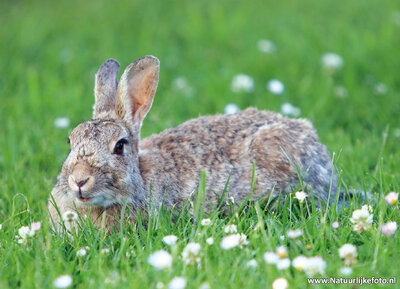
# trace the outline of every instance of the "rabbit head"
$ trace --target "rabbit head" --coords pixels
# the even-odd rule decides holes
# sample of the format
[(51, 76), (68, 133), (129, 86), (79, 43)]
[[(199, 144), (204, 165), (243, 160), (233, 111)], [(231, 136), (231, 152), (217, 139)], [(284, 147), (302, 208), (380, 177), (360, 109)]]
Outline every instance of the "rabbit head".
[(51, 194), (61, 194), (60, 198), (74, 202), (77, 207), (91, 207), (106, 208), (113, 205), (138, 202), (138, 207), (142, 207), (145, 198), (142, 178), (140, 176), (138, 159), (141, 123), (151, 107), (158, 82), (159, 68), (159, 60), (152, 56), (145, 56), (129, 65), (125, 70), (118, 84), (117, 77), (119, 66), (118, 62), (111, 59), (106, 61), (99, 69), (95, 78), (95, 103), (93, 109), (93, 119), (78, 125), (71, 133), (69, 139), (71, 150), (63, 166), (56, 186)]

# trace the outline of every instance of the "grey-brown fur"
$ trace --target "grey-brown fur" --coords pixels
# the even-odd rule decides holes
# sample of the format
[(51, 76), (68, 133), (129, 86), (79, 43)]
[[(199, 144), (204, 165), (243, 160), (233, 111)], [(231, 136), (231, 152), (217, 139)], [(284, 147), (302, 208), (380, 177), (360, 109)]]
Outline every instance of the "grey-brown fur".
[[(227, 191), (240, 204), (249, 194), (251, 186), (253, 163), (256, 163), (256, 183), (252, 197), (252, 200), (267, 196), (272, 192), (276, 195), (289, 193), (299, 184), (296, 168), (298, 165), (304, 178), (304, 184), (308, 191), (312, 189), (314, 196), (323, 201), (327, 201), (331, 181), (333, 177), (332, 197), (335, 192), (336, 176), (332, 171), (331, 159), (325, 146), (321, 144), (311, 123), (304, 119), (291, 119), (275, 113), (250, 108), (232, 115), (218, 115), (201, 117), (190, 120), (176, 127), (140, 140), (140, 129), (144, 118), (151, 107), (158, 81), (159, 61), (150, 55), (133, 62), (125, 71), (117, 87), (116, 76), (119, 65), (115, 60), (106, 61), (96, 74), (94, 119), (80, 124), (70, 133), (71, 152), (65, 162), (52, 193), (61, 213), (76, 208), (83, 214), (87, 214), (94, 220), (105, 211), (109, 217), (106, 222), (108, 227), (116, 225), (112, 218), (119, 219), (121, 206), (127, 201), (132, 211), (147, 209), (150, 202), (157, 208), (162, 202), (167, 208), (178, 207), (196, 191), (202, 170), (206, 171), (206, 203), (216, 205), (218, 198), (215, 194), (221, 195), (229, 175), (231, 175)], [(116, 143), (123, 138), (127, 140), (123, 155), (113, 153)], [(49, 206), (51, 217), (58, 223), (60, 218), (50, 201)], [(78, 201), (79, 196), (84, 198), (85, 202)], [(78, 183), (83, 184), (79, 193)], [(98, 227), (102, 217), (97, 220)], [(149, 190), (151, 184), (151, 201)]]

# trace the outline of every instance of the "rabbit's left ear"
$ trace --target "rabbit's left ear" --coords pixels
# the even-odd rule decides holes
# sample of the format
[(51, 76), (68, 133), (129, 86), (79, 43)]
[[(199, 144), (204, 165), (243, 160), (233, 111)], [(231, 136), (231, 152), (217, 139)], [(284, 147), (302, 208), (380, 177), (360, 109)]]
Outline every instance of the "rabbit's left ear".
[(118, 83), (117, 78), (119, 67), (119, 63), (113, 59), (109, 59), (103, 63), (96, 74), (95, 79), (95, 87), (94, 91), (95, 99), (95, 103), (93, 109), (93, 119), (102, 118), (110, 118), (110, 115), (113, 114), (115, 107), (116, 95)]
[(156, 57), (150, 56), (145, 56), (130, 64), (125, 70), (120, 80), (117, 91), (117, 96), (115, 109), (117, 115), (128, 123), (134, 128), (140, 130), (143, 120), (151, 108), (158, 83), (159, 75), (159, 61)]

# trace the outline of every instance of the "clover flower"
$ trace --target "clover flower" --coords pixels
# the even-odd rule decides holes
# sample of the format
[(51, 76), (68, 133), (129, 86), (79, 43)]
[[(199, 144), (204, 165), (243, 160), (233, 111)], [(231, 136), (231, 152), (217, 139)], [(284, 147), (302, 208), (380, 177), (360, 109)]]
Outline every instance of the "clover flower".
[(253, 78), (248, 75), (244, 74), (239, 74), (235, 76), (234, 76), (232, 80), (231, 86), (231, 90), (234, 92), (244, 92), (249, 93), (253, 91), (254, 89), (254, 82)]
[(225, 250), (229, 250), (234, 248), (237, 247), (241, 247), (248, 244), (247, 237), (246, 235), (242, 234), (233, 234), (227, 236), (222, 239), (220, 244), (221, 248)]
[(305, 264), (304, 271), (309, 277), (311, 277), (317, 274), (324, 274), (326, 266), (326, 262), (319, 256), (314, 256), (316, 257), (311, 257), (307, 258), (307, 260)]
[(191, 264), (200, 263), (200, 251), (201, 247), (199, 243), (198, 243), (190, 242), (192, 243), (188, 243), (186, 247), (183, 250), (182, 255), (182, 259), (184, 260), (186, 264)]
[(356, 246), (347, 243), (343, 245), (338, 249), (340, 258), (343, 259), (345, 264), (348, 265), (354, 265), (356, 262), (357, 253), (357, 249)]
[(203, 219), (201, 222), (201, 225), (204, 226), (208, 226), (212, 224), (211, 220), (209, 218), (205, 218), (207, 219)]
[(283, 93), (285, 88), (283, 83), (280, 80), (276, 79), (272, 79), (267, 83), (266, 87), (268, 91), (276, 95), (279, 95)]
[(162, 242), (165, 243), (165, 244), (170, 246), (175, 245), (178, 239), (178, 237), (174, 235), (168, 235), (164, 237), (163, 236)]
[(264, 53), (270, 54), (275, 52), (277, 49), (276, 44), (270, 40), (266, 39), (261, 39), (257, 41), (257, 44), (258, 50)]
[(170, 282), (168, 285), (168, 288), (171, 289), (184, 289), (186, 287), (186, 283), (187, 283), (185, 278), (181, 277), (174, 277)]
[(350, 221), (353, 225), (353, 230), (358, 232), (359, 233), (370, 228), (373, 221), (372, 207), (368, 205), (365, 205), (361, 207), (363, 208), (353, 211), (352, 218), (351, 216)]
[(228, 103), (224, 108), (224, 113), (228, 115), (234, 114), (240, 111), (240, 110), (239, 106), (233, 103)]
[(343, 67), (344, 63), (343, 58), (339, 55), (335, 53), (330, 52), (322, 55), (321, 59), (322, 65), (325, 69), (332, 70), (337, 70)]
[(61, 275), (55, 279), (53, 283), (54, 287), (59, 288), (67, 288), (71, 286), (73, 281), (72, 277), (69, 275)]
[(172, 257), (167, 251), (163, 250), (159, 250), (151, 254), (148, 259), (148, 263), (154, 267), (159, 270), (162, 269), (166, 268), (171, 267), (172, 263)]
[(299, 229), (295, 229), (297, 230), (288, 230), (286, 234), (288, 238), (293, 239), (295, 239), (301, 236), (302, 234), (303, 236), (303, 230)]
[(293, 198), (295, 198), (300, 202), (298, 203), (303, 203), (307, 196), (307, 194), (306, 193), (302, 191), (299, 191), (295, 193), (295, 197)]
[(237, 226), (235, 224), (231, 224), (226, 226), (225, 225), (224, 232), (227, 233), (237, 233)]

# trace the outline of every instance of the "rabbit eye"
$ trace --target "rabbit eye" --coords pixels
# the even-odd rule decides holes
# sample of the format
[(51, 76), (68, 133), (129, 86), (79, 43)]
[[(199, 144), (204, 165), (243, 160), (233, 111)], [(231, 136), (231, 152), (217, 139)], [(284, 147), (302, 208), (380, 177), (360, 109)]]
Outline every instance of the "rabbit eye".
[(67, 143), (70, 144), (71, 142), (70, 138), (68, 136), (67, 141)]
[(129, 142), (125, 139), (120, 139), (115, 145), (113, 153), (118, 155), (122, 155), (124, 151), (124, 145), (128, 143)]

